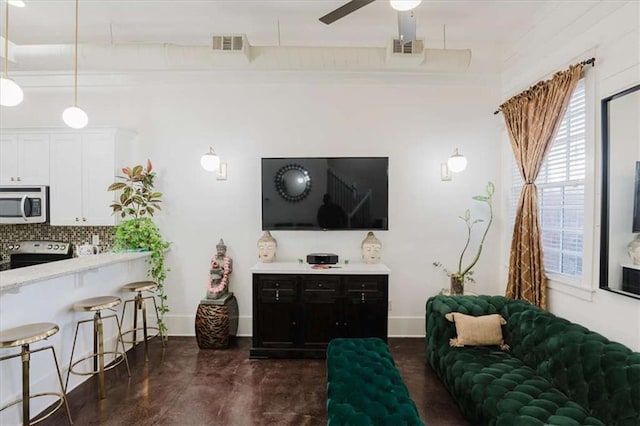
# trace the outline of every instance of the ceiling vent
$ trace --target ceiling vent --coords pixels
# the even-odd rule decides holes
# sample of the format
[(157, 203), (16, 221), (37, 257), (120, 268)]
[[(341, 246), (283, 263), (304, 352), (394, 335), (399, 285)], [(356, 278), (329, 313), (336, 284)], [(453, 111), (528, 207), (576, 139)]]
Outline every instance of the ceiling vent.
[(399, 39), (392, 39), (392, 54), (422, 54), (424, 48), (424, 44), (423, 40), (417, 40), (409, 42), (402, 44)]
[(402, 68), (409, 67), (415, 67), (421, 64), (424, 59), (424, 40), (418, 39), (403, 44), (399, 39), (392, 39), (387, 49), (386, 62), (389, 66)]
[(225, 55), (237, 55), (245, 58), (247, 61), (250, 60), (250, 46), (245, 34), (229, 34), (227, 35), (212, 35), (212, 49), (214, 53)]

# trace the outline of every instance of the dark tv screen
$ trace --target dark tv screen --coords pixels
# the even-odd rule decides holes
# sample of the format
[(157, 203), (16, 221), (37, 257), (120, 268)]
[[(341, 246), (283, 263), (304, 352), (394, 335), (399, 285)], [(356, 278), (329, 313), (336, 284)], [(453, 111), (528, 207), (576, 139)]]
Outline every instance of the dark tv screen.
[(640, 160), (636, 164), (635, 175), (634, 198), (633, 228), (632, 231), (634, 233), (640, 233)]
[(299, 158), (262, 158), (261, 171), (262, 193), (262, 230), (388, 230), (388, 157), (353, 157)]

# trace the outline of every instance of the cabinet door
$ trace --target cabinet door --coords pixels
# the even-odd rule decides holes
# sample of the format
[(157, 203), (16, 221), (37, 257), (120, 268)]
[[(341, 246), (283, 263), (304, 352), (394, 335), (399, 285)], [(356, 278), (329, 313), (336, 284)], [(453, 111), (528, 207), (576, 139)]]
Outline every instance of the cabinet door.
[(254, 331), (256, 337), (255, 346), (267, 348), (287, 348), (294, 347), (298, 341), (297, 296), (296, 278), (291, 276), (262, 275), (256, 278), (254, 292), (256, 299), (256, 304), (254, 324)]
[(0, 135), (0, 184), (5, 185), (16, 185), (20, 183), (16, 180), (18, 176), (18, 166), (17, 162), (18, 154), (18, 135)]
[(108, 186), (115, 181), (115, 143), (112, 134), (97, 133), (82, 135), (82, 224), (95, 226), (102, 225), (115, 225), (115, 218), (110, 207), (114, 199), (115, 193), (107, 191)]
[(81, 138), (79, 134), (57, 134), (51, 136), (50, 157), (50, 225), (81, 225), (82, 211), (82, 149)]
[(344, 316), (346, 323), (346, 332), (348, 337), (378, 337), (387, 340), (387, 276), (351, 276), (346, 279), (345, 287)]
[(340, 330), (342, 330), (343, 326), (340, 316), (340, 307), (339, 303), (340, 289), (340, 277), (336, 276), (304, 276), (302, 286), (302, 298), (303, 302), (302, 315), (302, 330), (303, 334), (302, 338), (305, 348), (325, 348), (330, 340), (341, 335)]
[(50, 150), (49, 135), (43, 134), (33, 134), (29, 135), (20, 135), (18, 139), (18, 151), (17, 155), (18, 171), (18, 180), (21, 184), (30, 185), (49, 185), (50, 181)]

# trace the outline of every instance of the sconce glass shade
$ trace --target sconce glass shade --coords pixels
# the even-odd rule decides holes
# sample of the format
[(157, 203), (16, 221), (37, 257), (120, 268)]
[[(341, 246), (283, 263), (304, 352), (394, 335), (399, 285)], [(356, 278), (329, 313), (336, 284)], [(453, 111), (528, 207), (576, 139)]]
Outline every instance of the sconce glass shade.
[(400, 11), (406, 11), (411, 10), (417, 7), (417, 6), (421, 4), (422, 0), (390, 0), (390, 4), (393, 9)]
[(220, 165), (220, 160), (218, 156), (217, 156), (214, 151), (211, 147), (209, 152), (202, 155), (200, 162), (202, 167), (204, 170), (213, 172), (218, 170)]
[(465, 156), (459, 154), (458, 149), (456, 148), (453, 155), (447, 160), (447, 165), (449, 170), (456, 173), (463, 171), (467, 165), (467, 160)]
[(25, 7), (25, 2), (21, 0), (8, 0), (8, 4), (17, 7), (21, 7), (19, 8)]
[(19, 85), (11, 79), (4, 76), (0, 78), (0, 105), (9, 107), (18, 105), (22, 102), (24, 97), (23, 92)]
[(63, 111), (62, 118), (66, 125), (72, 128), (76, 129), (80, 129), (85, 127), (88, 123), (88, 116), (83, 110), (76, 106), (72, 106), (67, 108)]

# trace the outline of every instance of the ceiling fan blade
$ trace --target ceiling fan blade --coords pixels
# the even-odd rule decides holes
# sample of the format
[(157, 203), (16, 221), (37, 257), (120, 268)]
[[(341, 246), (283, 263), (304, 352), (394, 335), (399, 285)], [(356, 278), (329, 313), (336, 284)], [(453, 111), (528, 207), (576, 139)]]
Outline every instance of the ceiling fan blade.
[(376, 0), (352, 0), (347, 3), (331, 12), (319, 18), (320, 21), (328, 25), (361, 8), (371, 3)]

